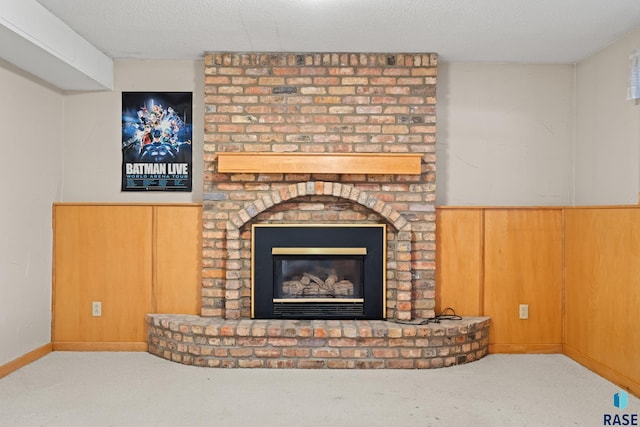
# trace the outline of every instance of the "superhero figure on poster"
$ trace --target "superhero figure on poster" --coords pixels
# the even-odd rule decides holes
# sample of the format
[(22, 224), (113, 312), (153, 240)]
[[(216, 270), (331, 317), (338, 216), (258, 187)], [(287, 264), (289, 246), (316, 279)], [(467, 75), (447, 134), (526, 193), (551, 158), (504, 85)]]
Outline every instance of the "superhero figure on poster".
[[(165, 106), (150, 95), (148, 99), (140, 99), (140, 103), (135, 107), (123, 105), (122, 132), (122, 142), (123, 162), (128, 163), (171, 163), (180, 162), (189, 164), (189, 171), (192, 162), (191, 125), (187, 120), (187, 111), (183, 112), (183, 117), (179, 114), (177, 109), (170, 105)], [(131, 93), (128, 97), (132, 102), (135, 97), (142, 98), (141, 94)]]

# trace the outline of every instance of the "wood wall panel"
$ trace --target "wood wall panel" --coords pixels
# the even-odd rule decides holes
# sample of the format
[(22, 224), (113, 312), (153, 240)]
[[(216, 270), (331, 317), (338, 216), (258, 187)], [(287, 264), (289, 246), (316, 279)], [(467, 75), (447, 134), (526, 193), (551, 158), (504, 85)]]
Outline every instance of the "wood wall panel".
[(448, 307), (453, 308), (457, 314), (465, 316), (483, 316), (482, 290), (483, 258), (482, 248), (483, 244), (483, 209), (479, 208), (463, 209), (437, 209), (436, 214), (436, 238), (437, 242), (436, 261), (436, 314)]
[(201, 290), (201, 255), (202, 251), (201, 240), (201, 219), (202, 211), (200, 207), (186, 206), (157, 206), (155, 212), (155, 224), (156, 230), (154, 267), (154, 289), (155, 301), (154, 312), (158, 313), (191, 314), (200, 314)]
[[(553, 351), (561, 350), (562, 336), (562, 297), (563, 273), (562, 209), (489, 209), (485, 211), (484, 248), (484, 315), (491, 317), (490, 345), (514, 345), (514, 349), (524, 344), (533, 346), (540, 352), (546, 344)], [(525, 320), (519, 319), (519, 304), (529, 304), (529, 318)]]
[[(55, 204), (54, 209), (54, 245), (53, 322), (52, 333), (54, 350), (89, 350), (140, 349), (147, 339), (146, 334), (145, 314), (157, 312), (199, 314), (201, 265), (201, 205)], [(102, 301), (102, 317), (91, 316), (92, 301)]]
[[(152, 258), (152, 206), (107, 206), (55, 205), (54, 210), (55, 231), (54, 236), (54, 276), (53, 341), (90, 341), (99, 342), (122, 341), (146, 341), (145, 316), (151, 310)], [(102, 317), (93, 317), (91, 308), (92, 301), (102, 301)]]
[(640, 208), (571, 208), (566, 211), (566, 349), (573, 357), (595, 369), (610, 370), (612, 375), (621, 375), (627, 379), (625, 385), (640, 394), (640, 367), (639, 361), (640, 346)]
[[(436, 301), (438, 310), (451, 306), (461, 315), (485, 315), (491, 317), (490, 348), (494, 352), (545, 352), (558, 349), (598, 373), (635, 393), (640, 393), (640, 364), (636, 363), (640, 346), (640, 206), (587, 208), (437, 208), (437, 264)], [(54, 210), (53, 350), (74, 350), (142, 349), (145, 342), (144, 314), (154, 312), (199, 314), (201, 262), (201, 205), (122, 205), (56, 204)], [(91, 317), (91, 301), (103, 301), (103, 317)], [(529, 320), (518, 320), (518, 306), (522, 303), (529, 304)]]

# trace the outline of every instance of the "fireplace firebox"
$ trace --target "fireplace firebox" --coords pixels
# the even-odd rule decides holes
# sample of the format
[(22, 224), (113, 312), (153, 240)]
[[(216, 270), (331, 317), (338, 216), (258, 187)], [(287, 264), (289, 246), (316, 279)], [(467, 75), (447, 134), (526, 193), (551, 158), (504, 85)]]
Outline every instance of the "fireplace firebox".
[(386, 228), (384, 224), (306, 225), (255, 224), (252, 229), (252, 280), (251, 311), (253, 318), (326, 319), (385, 319), (385, 269)]

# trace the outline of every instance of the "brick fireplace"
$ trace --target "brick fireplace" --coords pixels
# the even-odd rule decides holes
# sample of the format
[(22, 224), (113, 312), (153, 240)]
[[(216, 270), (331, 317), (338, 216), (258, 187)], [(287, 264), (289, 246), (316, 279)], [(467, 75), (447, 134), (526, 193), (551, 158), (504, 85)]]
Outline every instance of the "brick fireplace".
[[(205, 57), (205, 107), (202, 316), (149, 315), (150, 352), (178, 362), (210, 366), (302, 367), (436, 367), (474, 360), (486, 354), (488, 318), (465, 319), (454, 324), (416, 324), (435, 315), (435, 155), (437, 54), (276, 53), (207, 53)], [(384, 320), (252, 320), (252, 228), (255, 224), (344, 226), (382, 223), (386, 226)]]

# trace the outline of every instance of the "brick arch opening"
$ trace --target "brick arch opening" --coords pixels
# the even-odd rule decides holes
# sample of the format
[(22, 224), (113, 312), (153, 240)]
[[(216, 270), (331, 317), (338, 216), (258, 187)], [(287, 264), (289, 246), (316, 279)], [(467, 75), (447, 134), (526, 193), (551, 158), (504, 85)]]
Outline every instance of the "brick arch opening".
[(216, 304), (224, 308), (223, 317), (232, 320), (248, 317), (247, 311), (250, 304), (250, 282), (246, 276), (247, 266), (250, 270), (250, 260), (247, 260), (247, 245), (247, 229), (243, 233), (243, 228), (256, 221), (260, 215), (288, 202), (315, 196), (328, 196), (337, 200), (348, 201), (355, 205), (362, 206), (374, 213), (378, 223), (385, 223), (389, 225), (387, 240), (387, 253), (391, 253), (387, 260), (387, 318), (394, 320), (411, 320), (412, 298), (412, 287), (410, 271), (411, 233), (411, 224), (389, 204), (378, 198), (349, 184), (321, 181), (307, 181), (291, 184), (270, 192), (250, 203), (232, 215), (227, 223), (226, 235), (226, 272), (225, 276), (223, 301)]

